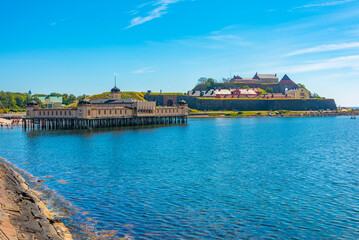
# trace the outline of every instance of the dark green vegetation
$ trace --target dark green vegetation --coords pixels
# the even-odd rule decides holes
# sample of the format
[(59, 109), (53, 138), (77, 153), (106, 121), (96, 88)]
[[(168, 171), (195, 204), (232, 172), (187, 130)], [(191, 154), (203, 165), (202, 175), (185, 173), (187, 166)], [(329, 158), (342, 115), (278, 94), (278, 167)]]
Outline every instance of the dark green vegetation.
[(32, 95), (30, 91), (29, 93), (7, 92), (1, 91), (0, 94), (0, 113), (9, 112), (24, 112), (27, 104), (29, 101), (34, 100), (38, 102), (43, 107), (45, 106), (44, 105), (40, 100), (38, 97), (44, 97), (48, 96), (55, 97), (62, 97), (62, 103), (65, 105), (69, 105), (76, 102), (77, 101), (82, 98), (84, 98), (84, 96), (80, 96), (76, 97), (76, 96), (72, 94), (68, 94), (52, 93), (50, 95), (42, 94), (36, 94)]
[(7, 112), (23, 112), (28, 102), (34, 99), (40, 102), (38, 98), (36, 97), (30, 97), (30, 94), (26, 93), (16, 93), (0, 91), (0, 113)]
[[(31, 95), (31, 92), (27, 93), (20, 93), (8, 92), (0, 91), (0, 113), (13, 112), (24, 112), (27, 104), (29, 101), (34, 100), (38, 102), (42, 107), (46, 107), (44, 105), (38, 97), (44, 97), (48, 96), (53, 97), (62, 97), (62, 104), (68, 107), (76, 106), (78, 101), (83, 99), (88, 98), (92, 100), (101, 99), (110, 99), (110, 92), (103, 93), (89, 96), (90, 95), (81, 95), (76, 97), (75, 95), (66, 93), (62, 94), (58, 93), (51, 93), (50, 95), (42, 94), (37, 94)], [(122, 92), (122, 98), (131, 98), (144, 101), (145, 92), (134, 92), (128, 91), (130, 92)]]

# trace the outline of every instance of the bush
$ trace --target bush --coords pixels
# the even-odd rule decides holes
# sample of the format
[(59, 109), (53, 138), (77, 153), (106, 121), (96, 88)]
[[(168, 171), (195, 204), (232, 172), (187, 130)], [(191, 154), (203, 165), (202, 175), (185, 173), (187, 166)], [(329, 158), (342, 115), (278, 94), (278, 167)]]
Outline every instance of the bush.
[(278, 111), (280, 115), (281, 113), (281, 115), (291, 112), (288, 110), (279, 110), (280, 111)]

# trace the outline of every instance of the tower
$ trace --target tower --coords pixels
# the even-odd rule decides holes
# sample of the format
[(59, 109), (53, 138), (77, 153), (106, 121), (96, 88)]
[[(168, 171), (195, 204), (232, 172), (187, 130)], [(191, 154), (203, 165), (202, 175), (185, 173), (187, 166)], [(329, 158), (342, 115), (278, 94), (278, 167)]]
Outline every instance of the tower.
[(114, 88), (111, 89), (111, 98), (112, 100), (116, 100), (121, 99), (121, 92), (119, 88), (117, 88), (117, 80), (115, 75), (115, 84)]

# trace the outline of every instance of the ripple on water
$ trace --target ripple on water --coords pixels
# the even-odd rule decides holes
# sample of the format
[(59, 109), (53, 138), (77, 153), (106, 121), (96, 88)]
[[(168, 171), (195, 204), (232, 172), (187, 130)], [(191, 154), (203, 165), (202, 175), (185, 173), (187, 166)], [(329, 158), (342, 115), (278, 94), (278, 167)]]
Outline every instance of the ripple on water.
[(191, 120), (186, 127), (171, 127), (147, 129), (132, 129), (112, 131), (66, 131), (25, 133), (17, 130), (1, 132), (0, 155), (19, 165), (33, 175), (46, 179), (45, 185), (54, 189), (74, 205), (86, 213), (78, 221), (94, 220), (98, 230), (115, 230), (119, 237), (126, 235), (142, 239), (216, 239), (259, 238), (278, 239), (307, 238), (316, 239), (359, 239), (359, 149), (357, 145), (359, 138), (358, 122), (339, 117), (338, 118), (242, 119)]

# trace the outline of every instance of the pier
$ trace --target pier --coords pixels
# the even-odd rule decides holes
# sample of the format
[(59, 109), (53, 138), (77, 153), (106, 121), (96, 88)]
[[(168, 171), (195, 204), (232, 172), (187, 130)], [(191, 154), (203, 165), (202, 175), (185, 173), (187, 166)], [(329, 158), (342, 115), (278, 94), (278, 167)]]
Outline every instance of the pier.
[(174, 124), (183, 124), (187, 123), (187, 116), (155, 116), (151, 117), (140, 117), (118, 118), (96, 119), (59, 118), (23, 118), (23, 126), (24, 130), (31, 129), (31, 130), (38, 129), (48, 130), (63, 129), (80, 129), (103, 128), (117, 127), (130, 126), (153, 125)]
[(31, 129), (41, 129), (45, 130), (58, 129), (80, 129), (103, 128), (130, 126), (152, 125), (175, 124), (183, 124), (187, 123), (188, 111), (188, 106), (186, 102), (182, 100), (169, 106), (156, 106), (156, 101), (143, 101), (132, 99), (122, 99), (120, 90), (115, 86), (111, 91), (111, 99), (105, 99), (93, 100), (85, 99), (79, 102), (77, 107), (65, 108), (43, 108), (35, 101), (30, 101), (26, 109), (26, 115), (23, 119), (23, 126), (24, 130)]

